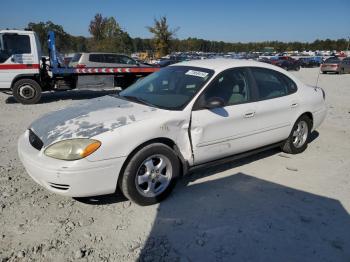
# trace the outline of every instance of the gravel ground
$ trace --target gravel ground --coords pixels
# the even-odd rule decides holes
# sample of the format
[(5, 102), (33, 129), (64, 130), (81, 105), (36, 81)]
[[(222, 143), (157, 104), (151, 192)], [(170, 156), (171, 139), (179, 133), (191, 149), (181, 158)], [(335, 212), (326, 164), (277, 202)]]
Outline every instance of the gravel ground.
[[(274, 149), (246, 159), (195, 173), (180, 180), (170, 198), (158, 205), (141, 207), (131, 203), (119, 194), (108, 196), (77, 200), (56, 195), (43, 189), (29, 178), (19, 160), (16, 148), (17, 138), (34, 119), (49, 111), (60, 109), (81, 99), (89, 99), (103, 94), (90, 92), (64, 92), (45, 95), (41, 104), (27, 106), (16, 103), (5, 94), (0, 94), (0, 261), (186, 261), (350, 261), (350, 159), (350, 75), (320, 75), (319, 84), (326, 92), (329, 111), (325, 122), (313, 135), (313, 140), (306, 152), (299, 155), (286, 155)], [(295, 74), (306, 83), (315, 84), (319, 69), (303, 69)]]

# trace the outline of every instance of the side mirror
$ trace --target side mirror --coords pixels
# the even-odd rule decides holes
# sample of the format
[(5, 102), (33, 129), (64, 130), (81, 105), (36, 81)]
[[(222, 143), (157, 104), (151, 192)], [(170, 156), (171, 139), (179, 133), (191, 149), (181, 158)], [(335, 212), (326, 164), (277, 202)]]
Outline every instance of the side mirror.
[(225, 105), (225, 103), (223, 99), (218, 97), (212, 97), (208, 99), (205, 104), (205, 108), (210, 109), (218, 108), (226, 106)]

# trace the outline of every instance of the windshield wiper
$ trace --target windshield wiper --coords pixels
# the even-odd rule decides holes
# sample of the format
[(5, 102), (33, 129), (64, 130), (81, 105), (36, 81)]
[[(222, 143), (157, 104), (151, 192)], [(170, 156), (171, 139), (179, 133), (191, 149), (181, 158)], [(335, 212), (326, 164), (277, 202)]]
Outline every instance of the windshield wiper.
[(142, 104), (147, 105), (152, 107), (156, 107), (154, 105), (143, 99), (135, 96), (124, 95), (122, 96), (118, 96), (120, 97), (124, 97), (129, 100), (141, 103)]

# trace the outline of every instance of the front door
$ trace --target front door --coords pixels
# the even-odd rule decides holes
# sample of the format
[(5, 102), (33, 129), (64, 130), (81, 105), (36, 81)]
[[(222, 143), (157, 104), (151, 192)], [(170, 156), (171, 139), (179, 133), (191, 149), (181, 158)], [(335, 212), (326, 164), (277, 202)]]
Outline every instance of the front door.
[[(234, 68), (223, 72), (215, 78), (201, 95), (195, 105), (192, 113), (191, 126), (190, 130), (194, 157), (194, 164), (198, 164), (217, 159), (252, 149), (256, 144), (254, 131), (258, 123), (255, 122), (256, 107), (256, 103), (252, 102), (253, 98), (252, 84), (247, 69), (243, 68)], [(214, 97), (222, 99), (224, 106), (213, 109), (206, 109), (204, 105), (209, 100)]]

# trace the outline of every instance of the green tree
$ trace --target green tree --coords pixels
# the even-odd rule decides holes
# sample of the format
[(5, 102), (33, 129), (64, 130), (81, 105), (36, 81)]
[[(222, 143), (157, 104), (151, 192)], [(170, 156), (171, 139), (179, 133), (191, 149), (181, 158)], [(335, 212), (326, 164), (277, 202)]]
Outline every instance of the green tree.
[(128, 33), (122, 30), (120, 26), (117, 22), (114, 17), (104, 17), (100, 14), (96, 14), (92, 21), (90, 22), (89, 31), (93, 38), (89, 42), (89, 49), (95, 51), (113, 52), (117, 52), (130, 53), (133, 49), (132, 40)]
[(159, 20), (155, 19), (154, 18), (154, 23), (153, 27), (148, 26), (147, 28), (154, 36), (153, 40), (154, 42), (154, 46), (158, 56), (163, 56), (169, 54), (171, 45), (171, 40), (174, 38), (175, 34), (178, 30), (178, 28), (171, 30), (168, 25), (166, 16), (162, 16)]
[(89, 30), (90, 33), (96, 41), (100, 41), (100, 40), (104, 39), (105, 28), (107, 23), (107, 18), (102, 17), (102, 15), (98, 13), (98, 14), (95, 15), (94, 19), (90, 21)]

